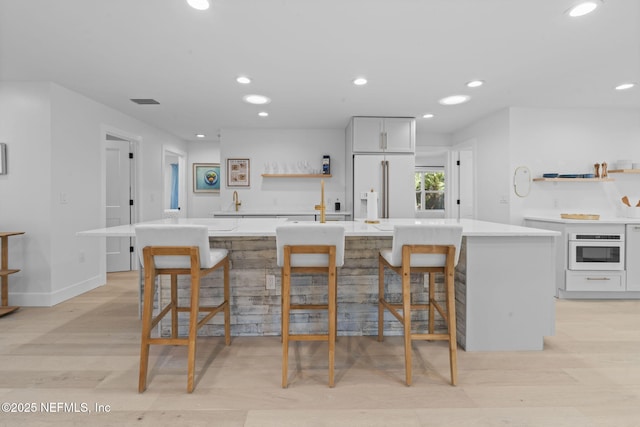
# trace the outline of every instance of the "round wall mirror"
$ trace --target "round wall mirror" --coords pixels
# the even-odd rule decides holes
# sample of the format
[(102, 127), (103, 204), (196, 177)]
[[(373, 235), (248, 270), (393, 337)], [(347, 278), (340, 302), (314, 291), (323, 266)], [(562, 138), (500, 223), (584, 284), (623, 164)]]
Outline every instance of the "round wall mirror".
[(515, 169), (514, 176), (514, 182), (513, 182), (515, 194), (520, 197), (525, 197), (529, 195), (531, 184), (531, 174), (529, 168), (522, 166)]

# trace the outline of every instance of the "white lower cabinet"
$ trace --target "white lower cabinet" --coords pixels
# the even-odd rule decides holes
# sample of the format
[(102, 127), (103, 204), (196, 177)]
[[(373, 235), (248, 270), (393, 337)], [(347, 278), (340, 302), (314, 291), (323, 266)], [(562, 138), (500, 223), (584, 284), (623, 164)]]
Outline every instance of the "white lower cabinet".
[(623, 292), (626, 290), (625, 283), (625, 271), (590, 271), (580, 272), (566, 270), (566, 291), (590, 291), (613, 292)]
[(626, 285), (628, 291), (640, 291), (640, 225), (634, 224), (628, 224), (626, 227)]

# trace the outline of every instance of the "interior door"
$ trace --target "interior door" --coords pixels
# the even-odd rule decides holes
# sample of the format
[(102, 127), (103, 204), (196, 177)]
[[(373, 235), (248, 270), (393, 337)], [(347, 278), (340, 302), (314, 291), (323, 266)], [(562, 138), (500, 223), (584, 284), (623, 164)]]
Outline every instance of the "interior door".
[[(106, 140), (106, 227), (122, 225), (131, 223), (131, 175), (130, 142), (121, 140)], [(114, 238), (106, 238), (107, 272), (128, 271), (132, 269), (131, 262), (131, 238)]]
[(458, 184), (459, 182), (459, 198), (460, 202), (459, 207), (459, 218), (474, 219), (475, 217), (475, 200), (474, 177), (473, 152), (472, 150), (461, 150), (459, 153), (459, 157), (460, 165), (458, 169), (459, 175)]

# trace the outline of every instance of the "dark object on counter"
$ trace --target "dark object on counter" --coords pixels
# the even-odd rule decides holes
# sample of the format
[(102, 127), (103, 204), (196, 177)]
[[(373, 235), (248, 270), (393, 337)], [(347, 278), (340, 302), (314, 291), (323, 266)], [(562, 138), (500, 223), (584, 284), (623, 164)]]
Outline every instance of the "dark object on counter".
[(326, 155), (324, 157), (323, 155), (322, 166), (322, 174), (327, 175), (331, 174), (330, 173), (330, 156)]
[(608, 176), (607, 167), (607, 163), (605, 162), (603, 162), (601, 166), (602, 170), (601, 176), (602, 178), (606, 178)]
[(596, 178), (600, 178), (600, 173), (599, 168), (600, 170), (600, 164), (596, 163), (595, 165), (594, 163), (595, 174), (594, 174)]
[(341, 206), (340, 202), (335, 202), (335, 211), (340, 211)]
[(559, 174), (557, 173), (544, 173), (543, 176), (543, 178), (557, 178)]

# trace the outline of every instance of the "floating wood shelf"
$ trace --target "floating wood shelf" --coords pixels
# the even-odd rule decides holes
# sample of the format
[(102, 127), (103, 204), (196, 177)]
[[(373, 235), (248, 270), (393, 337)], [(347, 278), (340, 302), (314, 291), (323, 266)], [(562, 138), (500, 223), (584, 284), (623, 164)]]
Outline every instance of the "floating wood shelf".
[(0, 232), (0, 236), (2, 255), (0, 266), (1, 297), (0, 316), (1, 317), (15, 311), (20, 307), (14, 307), (8, 306), (8, 276), (21, 271), (17, 269), (8, 269), (8, 237), (11, 236), (24, 234), (24, 232)]
[(588, 220), (599, 220), (601, 215), (597, 214), (570, 214), (563, 213), (560, 218), (567, 219)]
[(533, 181), (540, 182), (610, 182), (615, 180), (612, 178), (534, 178)]
[(613, 173), (630, 174), (640, 174), (640, 169), (619, 169), (617, 170), (610, 170), (609, 173)]
[(279, 178), (330, 178), (333, 176), (330, 174), (263, 174), (260, 176), (264, 177)]

